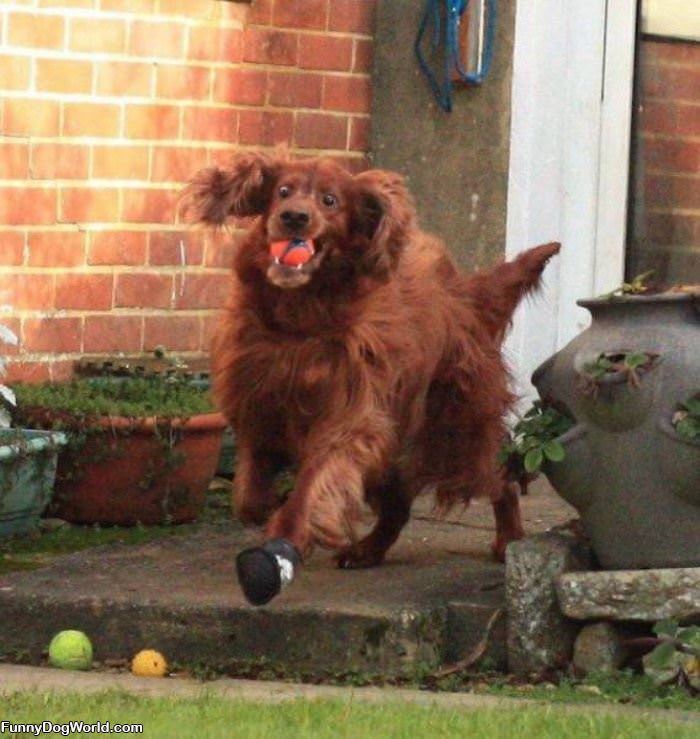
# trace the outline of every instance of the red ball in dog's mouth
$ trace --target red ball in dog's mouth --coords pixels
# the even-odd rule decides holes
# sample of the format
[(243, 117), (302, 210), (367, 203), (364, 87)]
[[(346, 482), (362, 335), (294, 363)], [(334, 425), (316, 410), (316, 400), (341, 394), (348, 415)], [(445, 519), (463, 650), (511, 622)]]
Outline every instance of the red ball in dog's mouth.
[(295, 239), (272, 242), (269, 247), (271, 256), (278, 262), (287, 266), (300, 267), (311, 259), (315, 253), (314, 245), (312, 240)]

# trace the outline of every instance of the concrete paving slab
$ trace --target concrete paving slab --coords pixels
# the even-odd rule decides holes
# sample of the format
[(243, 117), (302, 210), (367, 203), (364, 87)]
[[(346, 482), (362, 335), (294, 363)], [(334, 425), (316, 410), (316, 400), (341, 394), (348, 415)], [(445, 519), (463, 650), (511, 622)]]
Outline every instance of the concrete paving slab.
[[(266, 608), (248, 607), (235, 581), (234, 554), (257, 539), (256, 534), (233, 523), (203, 525), (192, 535), (172, 537), (137, 546), (111, 545), (60, 557), (43, 569), (0, 576), (0, 653), (36, 664), (56, 630), (79, 628), (91, 635), (97, 660), (127, 658), (144, 647), (158, 648), (173, 662), (241, 674), (267, 670), (288, 675), (325, 676), (356, 673), (392, 675), (411, 675), (468, 653), (483, 638), (486, 625), (503, 605), (504, 567), (490, 559), (489, 544), (494, 534), (490, 505), (480, 502), (441, 521), (432, 516), (428, 501), (418, 501), (413, 519), (382, 567), (369, 570), (339, 571), (328, 553), (319, 551), (312, 557), (292, 586)], [(527, 531), (533, 534), (573, 518), (573, 511), (543, 483), (522, 500)], [(495, 665), (505, 661), (505, 633), (502, 623), (492, 630), (488, 656)]]

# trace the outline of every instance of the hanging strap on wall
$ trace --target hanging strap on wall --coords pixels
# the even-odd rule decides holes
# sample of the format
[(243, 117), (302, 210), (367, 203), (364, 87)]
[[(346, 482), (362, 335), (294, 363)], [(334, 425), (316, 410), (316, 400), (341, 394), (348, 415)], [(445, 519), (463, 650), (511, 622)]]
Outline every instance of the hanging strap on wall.
[[(496, 0), (486, 0), (486, 15), (482, 56), (477, 71), (471, 74), (463, 68), (459, 51), (459, 33), (461, 20), (468, 8), (469, 0), (426, 0), (426, 6), (413, 47), (419, 64), (440, 107), (447, 112), (452, 111), (452, 98), (453, 76), (455, 72), (462, 81), (471, 84), (480, 84), (488, 74), (492, 63), (496, 20)], [(427, 31), (432, 25), (432, 37), (430, 48), (432, 55), (438, 58), (442, 55), (444, 69), (441, 81), (434, 73), (423, 51), (423, 40)]]

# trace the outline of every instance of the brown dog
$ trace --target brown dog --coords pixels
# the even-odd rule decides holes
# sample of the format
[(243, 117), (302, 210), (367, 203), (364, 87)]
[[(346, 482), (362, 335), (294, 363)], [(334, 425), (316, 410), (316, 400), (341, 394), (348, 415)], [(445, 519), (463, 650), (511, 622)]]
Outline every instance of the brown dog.
[[(469, 276), (460, 273), (441, 242), (418, 228), (411, 199), (399, 174), (372, 170), (353, 176), (331, 160), (288, 161), (262, 154), (241, 154), (226, 168), (200, 171), (185, 193), (186, 210), (192, 220), (218, 226), (230, 217), (258, 216), (236, 253), (232, 297), (213, 348), (215, 395), (237, 434), (238, 450), (234, 502), (242, 521), (266, 525), (266, 545), (238, 555), (239, 578), (251, 603), (266, 603), (293, 574), (293, 567), (316, 543), (337, 550), (340, 567), (366, 567), (379, 564), (409, 518), (412, 499), (423, 490), (432, 490), (443, 508), (478, 495), (492, 498), (498, 527), (493, 549), (501, 557), (508, 541), (522, 536), (517, 495), (505, 482), (496, 456), (505, 434), (504, 417), (512, 401), (500, 345), (519, 299), (537, 285), (546, 261), (560, 249), (558, 244), (541, 245), (490, 271)], [(283, 503), (273, 492), (274, 475), (289, 464), (297, 466), (296, 487)], [(353, 526), (365, 502), (376, 513), (376, 524), (368, 535), (357, 541)]]

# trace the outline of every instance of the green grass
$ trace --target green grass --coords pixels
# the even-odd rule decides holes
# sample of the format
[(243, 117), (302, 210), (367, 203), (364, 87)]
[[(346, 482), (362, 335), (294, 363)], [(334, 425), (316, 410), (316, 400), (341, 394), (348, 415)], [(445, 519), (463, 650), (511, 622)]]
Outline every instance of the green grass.
[(504, 684), (497, 681), (483, 687), (482, 692), (497, 696), (524, 697), (556, 703), (574, 703), (578, 704), (611, 703), (643, 707), (700, 711), (700, 698), (677, 686), (657, 685), (647, 676), (635, 674), (630, 671), (621, 671), (610, 675), (591, 675), (578, 682), (564, 680), (555, 687), (532, 685), (517, 686)]
[(583, 710), (574, 715), (556, 707), (526, 706), (499, 709), (453, 710), (387, 702), (375, 706), (354, 701), (351, 692), (346, 700), (300, 700), (274, 704), (225, 699), (209, 696), (193, 699), (147, 698), (112, 692), (92, 695), (24, 692), (0, 698), (0, 720), (31, 723), (47, 720), (58, 723), (74, 720), (128, 723), (143, 723), (144, 729), (142, 736), (151, 738), (226, 737), (265, 739), (307, 737), (315, 739), (346, 737), (354, 739), (381, 739), (385, 737), (413, 739), (468, 736), (472, 739), (544, 738), (569, 739), (642, 739), (662, 737), (697, 739), (699, 730), (696, 725), (649, 717), (603, 715)]

